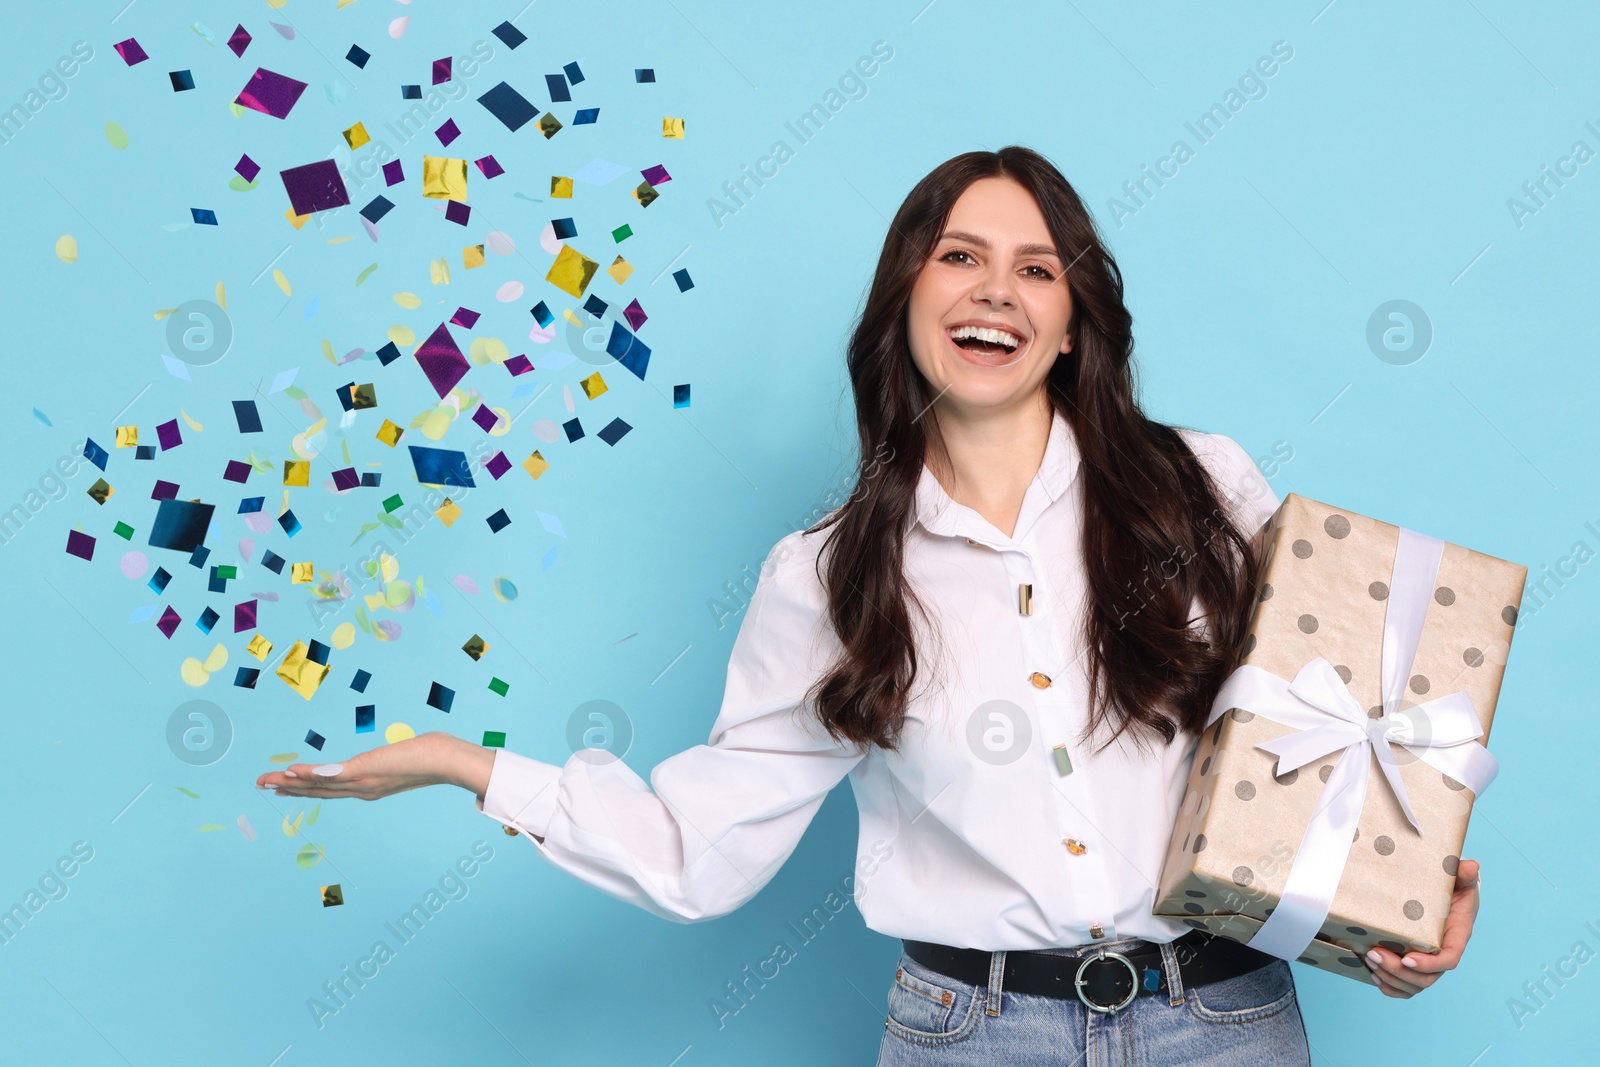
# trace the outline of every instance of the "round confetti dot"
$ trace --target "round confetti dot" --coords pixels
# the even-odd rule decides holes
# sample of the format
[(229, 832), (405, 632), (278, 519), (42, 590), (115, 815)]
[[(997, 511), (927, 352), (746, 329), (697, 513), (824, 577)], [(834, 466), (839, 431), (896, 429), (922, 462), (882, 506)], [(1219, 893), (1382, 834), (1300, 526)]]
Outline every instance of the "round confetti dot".
[(1453, 877), (1457, 874), (1459, 863), (1459, 857), (1455, 855), (1447, 855), (1442, 862), (1442, 866), (1446, 873)]
[(1318, 621), (1314, 615), (1308, 614), (1302, 614), (1297, 621), (1298, 626), (1301, 631), (1307, 634), (1315, 633), (1318, 628)]
[(1484, 662), (1484, 655), (1482, 651), (1475, 647), (1469, 647), (1463, 653), (1463, 659), (1467, 666), (1475, 668), (1481, 666)]
[(516, 585), (507, 578), (503, 577), (497, 577), (494, 582), (493, 590), (496, 597), (503, 602), (511, 602), (517, 598), (518, 592)]
[(331, 636), (330, 641), (332, 647), (337, 650), (346, 649), (354, 643), (356, 631), (355, 623), (345, 622), (336, 627)]
[(560, 435), (560, 429), (554, 421), (547, 419), (537, 419), (532, 424), (532, 431), (535, 436), (544, 442), (551, 443), (555, 442)]
[(420, 307), (422, 303), (421, 298), (414, 293), (407, 291), (394, 293), (392, 298), (397, 305), (405, 309), (414, 309)]
[(218, 643), (204, 661), (202, 665), (207, 672), (214, 673), (226, 666), (230, 655), (225, 645)]
[(1386, 583), (1379, 581), (1374, 581), (1368, 585), (1369, 596), (1375, 600), (1382, 601), (1386, 599), (1389, 593), (1389, 589)]
[(1278, 784), (1286, 786), (1294, 784), (1298, 780), (1299, 769), (1295, 768), (1288, 771), (1281, 775), (1275, 775), (1274, 779)]
[(1340, 514), (1334, 514), (1327, 517), (1324, 522), (1324, 530), (1330, 537), (1341, 539), (1347, 536), (1351, 531), (1351, 525), (1347, 517)]
[(1252, 721), (1255, 717), (1254, 713), (1242, 708), (1235, 708), (1230, 711), (1231, 716), (1235, 721), (1243, 723)]
[(410, 583), (403, 580), (389, 582), (385, 591), (385, 599), (388, 606), (397, 609), (403, 606), (410, 606), (414, 598), (414, 592)]
[(547, 223), (540, 234), (540, 245), (549, 254), (557, 254), (561, 246), (561, 242), (555, 235), (553, 224)]
[(540, 344), (549, 343), (556, 335), (556, 325), (553, 320), (548, 326), (541, 326), (536, 323), (531, 328), (528, 336), (530, 340)]
[(404, 36), (409, 25), (409, 16), (402, 16), (392, 20), (389, 24), (388, 29), (388, 33), (391, 38), (398, 40)]
[(517, 301), (524, 295), (525, 289), (523, 282), (513, 280), (503, 284), (496, 292), (496, 298), (498, 302), (508, 303)]
[(1271, 599), (1274, 591), (1271, 583), (1264, 583), (1259, 594), (1259, 600), (1263, 602)]
[(1434, 598), (1436, 602), (1442, 606), (1450, 606), (1455, 602), (1456, 596), (1452, 588), (1441, 586), (1434, 591)]
[(474, 365), (484, 365), (490, 363), (504, 363), (510, 354), (504, 342), (495, 337), (481, 337), (473, 339), (469, 347), (468, 357)]
[(394, 743), (415, 737), (415, 732), (409, 725), (402, 722), (396, 722), (386, 727), (385, 738), (387, 743)]
[(60, 236), (55, 245), (55, 253), (58, 259), (64, 263), (76, 263), (78, 256), (77, 242), (74, 236), (68, 234)]
[(1254, 784), (1246, 780), (1242, 780), (1236, 783), (1235, 790), (1236, 796), (1241, 800), (1248, 801), (1254, 798), (1256, 791)]
[(200, 660), (191, 657), (183, 660), (180, 669), (180, 676), (187, 685), (194, 687), (199, 687), (205, 685), (209, 679), (209, 674), (205, 669)]
[(451, 424), (450, 412), (444, 410), (434, 409), (425, 414), (419, 429), (424, 436), (431, 440), (440, 440)]
[(510, 234), (500, 231), (490, 231), (485, 236), (485, 243), (489, 250), (498, 255), (508, 256), (515, 254), (516, 250), (516, 243)]
[(1516, 607), (1508, 605), (1501, 610), (1501, 619), (1508, 625), (1514, 626), (1516, 622), (1518, 612)]
[(414, 344), (415, 340), (414, 332), (409, 328), (403, 325), (393, 325), (387, 331), (387, 338), (398, 346), (409, 346)]
[(1402, 909), (1406, 918), (1414, 921), (1419, 920), (1423, 917), (1424, 912), (1424, 908), (1421, 902), (1414, 899), (1405, 901)]
[(124, 129), (117, 123), (113, 121), (108, 121), (105, 126), (105, 136), (107, 141), (114, 149), (121, 150), (126, 149), (129, 144), (129, 139)]
[(1313, 552), (1313, 547), (1310, 542), (1304, 539), (1296, 539), (1291, 546), (1293, 554), (1297, 557), (1302, 559), (1309, 558)]
[(1424, 675), (1418, 674), (1411, 677), (1408, 684), (1412, 692), (1418, 695), (1423, 695), (1427, 693), (1431, 687), (1429, 680)]
[(1242, 887), (1250, 885), (1253, 881), (1254, 876), (1252, 871), (1248, 866), (1240, 865), (1235, 868), (1232, 873), (1232, 879), (1235, 884)]
[(1381, 855), (1387, 856), (1392, 854), (1395, 849), (1395, 843), (1392, 838), (1385, 835), (1380, 835), (1374, 839), (1373, 846), (1376, 852)]
[(1205, 834), (1200, 834), (1195, 837), (1192, 849), (1193, 853), (1197, 854), (1206, 848), (1207, 839)]
[(480, 591), (478, 586), (474, 580), (469, 576), (465, 574), (458, 574), (451, 579), (453, 584), (463, 592), (472, 595), (477, 595)]
[(137, 550), (130, 550), (123, 555), (120, 562), (120, 570), (126, 578), (137, 580), (144, 575), (148, 567), (148, 560), (145, 554)]

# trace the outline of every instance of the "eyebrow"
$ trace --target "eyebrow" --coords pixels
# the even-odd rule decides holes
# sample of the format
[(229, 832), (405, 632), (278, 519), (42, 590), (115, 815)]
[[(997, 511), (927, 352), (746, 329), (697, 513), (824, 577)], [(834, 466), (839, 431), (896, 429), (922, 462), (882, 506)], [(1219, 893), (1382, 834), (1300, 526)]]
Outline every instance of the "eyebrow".
[[(967, 242), (986, 250), (992, 247), (989, 241), (980, 236), (963, 231), (947, 231), (941, 236), (941, 240), (955, 240)], [(1049, 245), (1033, 243), (1026, 243), (1016, 246), (1014, 252), (1019, 255), (1047, 255), (1060, 259), (1059, 254), (1053, 246)]]

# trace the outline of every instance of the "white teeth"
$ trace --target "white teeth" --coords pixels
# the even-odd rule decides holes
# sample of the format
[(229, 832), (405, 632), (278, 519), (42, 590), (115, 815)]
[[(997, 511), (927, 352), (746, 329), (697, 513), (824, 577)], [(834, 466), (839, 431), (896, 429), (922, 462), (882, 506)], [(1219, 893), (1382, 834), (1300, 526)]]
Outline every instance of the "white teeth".
[(968, 338), (975, 338), (988, 343), (1003, 345), (1008, 348), (1016, 348), (1020, 342), (1017, 336), (1007, 331), (973, 326), (957, 326), (948, 331), (951, 338), (957, 341)]

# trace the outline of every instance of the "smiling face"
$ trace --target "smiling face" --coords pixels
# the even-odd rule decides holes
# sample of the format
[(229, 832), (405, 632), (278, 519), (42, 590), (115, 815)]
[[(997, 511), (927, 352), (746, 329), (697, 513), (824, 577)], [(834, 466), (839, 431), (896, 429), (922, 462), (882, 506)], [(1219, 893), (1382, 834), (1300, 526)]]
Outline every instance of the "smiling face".
[(912, 290), (908, 310), (908, 333), (913, 361), (930, 384), (941, 409), (967, 414), (1010, 407), (1036, 394), (1058, 355), (1070, 351), (1071, 298), (1061, 259), (1037, 202), (1023, 186), (1008, 178), (986, 178), (973, 182), (955, 202), (943, 231)]

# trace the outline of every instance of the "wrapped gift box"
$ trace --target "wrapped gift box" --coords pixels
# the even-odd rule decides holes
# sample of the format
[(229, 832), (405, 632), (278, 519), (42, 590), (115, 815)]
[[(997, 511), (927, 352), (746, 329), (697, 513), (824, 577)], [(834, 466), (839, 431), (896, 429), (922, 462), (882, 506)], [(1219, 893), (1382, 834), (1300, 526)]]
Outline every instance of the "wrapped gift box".
[[(1528, 568), (1289, 492), (1271, 520), (1251, 626), (1198, 745), (1161, 877), (1155, 913), (1338, 974), (1376, 985), (1361, 957), (1375, 943), (1402, 955), (1404, 951), (1438, 952), (1474, 794), (1463, 778), (1485, 788), (1495, 772), (1486, 747)], [(1342, 735), (1347, 745), (1306, 760), (1316, 738)], [(1284, 899), (1292, 901), (1265, 937), (1257, 937)], [(1389, 776), (1402, 783), (1410, 818)], [(1385, 638), (1393, 645), (1385, 683)], [(1307, 761), (1290, 770), (1283, 753)]]

